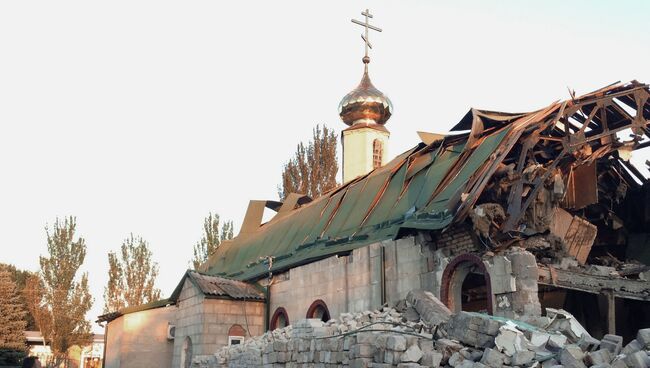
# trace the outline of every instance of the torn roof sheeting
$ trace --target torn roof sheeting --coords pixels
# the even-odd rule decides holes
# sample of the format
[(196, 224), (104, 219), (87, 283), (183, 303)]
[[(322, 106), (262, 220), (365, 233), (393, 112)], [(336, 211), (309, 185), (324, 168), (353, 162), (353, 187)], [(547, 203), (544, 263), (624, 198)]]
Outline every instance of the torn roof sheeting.
[[(317, 199), (284, 213), (220, 246), (205, 267), (208, 273), (246, 280), (258, 279), (267, 275), (269, 270), (268, 257), (273, 257), (272, 270), (276, 272), (337, 254), (345, 254), (354, 249), (379, 241), (398, 238), (412, 229), (439, 230), (465, 218), (498, 167), (514, 147), (532, 136), (567, 148), (569, 153), (579, 145), (590, 144), (595, 150), (605, 143), (600, 138), (607, 134), (613, 134), (625, 128), (640, 129), (648, 136), (647, 120), (650, 116), (650, 107), (648, 86), (637, 82), (609, 86), (579, 98), (555, 103), (535, 112), (516, 114), (499, 113), (472, 109), (453, 129), (471, 132), (432, 141), (430, 145), (421, 144), (397, 157), (386, 165), (341, 186)], [(600, 115), (592, 113), (597, 107), (604, 107)], [(641, 142), (636, 148), (646, 147), (650, 142)]]

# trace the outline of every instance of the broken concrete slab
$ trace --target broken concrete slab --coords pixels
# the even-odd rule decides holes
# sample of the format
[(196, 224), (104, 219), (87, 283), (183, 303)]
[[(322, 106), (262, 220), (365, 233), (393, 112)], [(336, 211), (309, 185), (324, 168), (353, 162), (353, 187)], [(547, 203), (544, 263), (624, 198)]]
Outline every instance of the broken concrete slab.
[(585, 355), (581, 348), (576, 345), (572, 344), (568, 345), (562, 350), (561, 349), (559, 357), (560, 359), (560, 363), (566, 367), (577, 368), (587, 368), (583, 361)]
[(505, 362), (506, 356), (502, 354), (496, 350), (488, 348), (486, 348), (481, 359), (480, 363), (495, 368), (499, 368), (503, 366)]
[(406, 299), (415, 309), (419, 314), (421, 319), (426, 322), (430, 326), (437, 326), (448, 321), (453, 313), (439, 300), (434, 296), (431, 292), (419, 289), (415, 290), (412, 290), (407, 294)]

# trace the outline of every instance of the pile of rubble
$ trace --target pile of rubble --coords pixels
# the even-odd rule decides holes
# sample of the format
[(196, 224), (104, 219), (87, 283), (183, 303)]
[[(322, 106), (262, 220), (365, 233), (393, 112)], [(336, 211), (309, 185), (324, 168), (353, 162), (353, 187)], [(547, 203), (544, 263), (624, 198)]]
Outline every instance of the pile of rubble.
[(547, 316), (524, 322), (469, 312), (452, 313), (429, 292), (416, 290), (409, 293), (406, 300), (378, 310), (352, 314), (344, 313), (338, 318), (326, 322), (316, 319), (305, 319), (287, 327), (269, 332), (261, 336), (248, 338), (243, 344), (226, 347), (213, 355), (194, 357), (193, 367), (202, 368), (229, 367), (372, 367), (384, 368), (453, 367), (461, 368), (484, 367), (650, 367), (650, 329), (639, 330), (637, 338), (624, 347), (622, 337), (608, 334), (600, 341), (595, 339), (566, 311), (547, 308)]

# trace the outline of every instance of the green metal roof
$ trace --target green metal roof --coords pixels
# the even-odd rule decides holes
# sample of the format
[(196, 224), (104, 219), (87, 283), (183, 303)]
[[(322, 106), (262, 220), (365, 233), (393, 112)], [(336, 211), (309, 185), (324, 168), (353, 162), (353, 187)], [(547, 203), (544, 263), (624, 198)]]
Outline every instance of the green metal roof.
[(402, 154), (389, 163), (318, 198), (262, 225), (253, 233), (243, 234), (222, 245), (211, 258), (206, 271), (210, 274), (246, 280), (264, 277), (269, 272), (265, 257), (273, 256), (273, 271), (280, 271), (337, 254), (344, 254), (352, 250), (379, 241), (397, 238), (402, 229), (442, 229), (451, 223), (462, 192), (471, 176), (485, 163), (511, 129), (508, 124), (498, 129), (494, 129), (478, 144), (467, 148), (468, 134), (447, 137), (428, 146), (421, 144)]

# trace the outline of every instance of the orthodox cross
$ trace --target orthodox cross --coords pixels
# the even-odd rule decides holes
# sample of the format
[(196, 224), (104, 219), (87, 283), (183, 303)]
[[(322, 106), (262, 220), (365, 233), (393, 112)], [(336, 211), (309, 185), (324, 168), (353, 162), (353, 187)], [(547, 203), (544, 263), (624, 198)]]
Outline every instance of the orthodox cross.
[(361, 37), (365, 44), (365, 55), (363, 59), (364, 64), (368, 64), (370, 60), (369, 57), (368, 52), (372, 47), (372, 46), (369, 40), (369, 30), (371, 29), (378, 32), (382, 32), (382, 29), (376, 27), (369, 24), (369, 19), (374, 17), (370, 13), (368, 9), (366, 9), (365, 12), (360, 13), (365, 17), (365, 23), (354, 19), (350, 20), (354, 23), (363, 26), (365, 29), (365, 34), (362, 34)]

